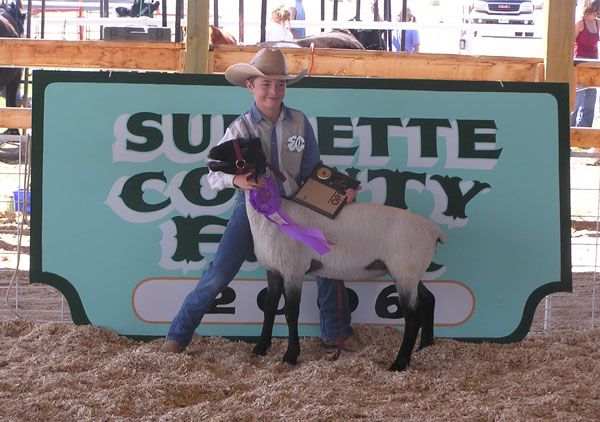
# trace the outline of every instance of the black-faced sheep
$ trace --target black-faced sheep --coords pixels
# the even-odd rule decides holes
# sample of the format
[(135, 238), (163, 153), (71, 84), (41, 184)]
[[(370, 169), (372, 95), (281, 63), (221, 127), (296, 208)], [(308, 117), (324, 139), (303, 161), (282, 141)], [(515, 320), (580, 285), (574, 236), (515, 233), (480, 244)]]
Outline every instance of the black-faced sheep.
[[(369, 280), (388, 273), (394, 281), (405, 320), (404, 337), (396, 359), (389, 369), (399, 371), (404, 370), (409, 364), (419, 330), (422, 326), (420, 349), (433, 344), (433, 322), (435, 302), (433, 294), (422, 284), (421, 280), (432, 260), (437, 243), (443, 243), (447, 240), (444, 232), (434, 223), (409, 211), (373, 203), (356, 203), (345, 206), (333, 221), (296, 202), (281, 197), (281, 208), (296, 224), (321, 230), (334, 245), (328, 253), (321, 255), (281, 231), (276, 225), (254, 209), (250, 203), (248, 190), (246, 196), (247, 213), (253, 235), (255, 255), (268, 272), (268, 289), (265, 304), (265, 317), (261, 336), (252, 353), (263, 355), (271, 344), (273, 323), (279, 300), (283, 292), (286, 301), (285, 314), (289, 329), (288, 348), (283, 358), (284, 362), (295, 364), (300, 352), (298, 333), (299, 304), (303, 280), (306, 274), (349, 281)], [(209, 167), (214, 170), (235, 169), (230, 163), (237, 163), (238, 173), (252, 172), (255, 178), (265, 173), (264, 161), (261, 157), (259, 167), (253, 166), (254, 159), (248, 157), (264, 155), (258, 139), (246, 139), (225, 142), (213, 148), (209, 154)]]

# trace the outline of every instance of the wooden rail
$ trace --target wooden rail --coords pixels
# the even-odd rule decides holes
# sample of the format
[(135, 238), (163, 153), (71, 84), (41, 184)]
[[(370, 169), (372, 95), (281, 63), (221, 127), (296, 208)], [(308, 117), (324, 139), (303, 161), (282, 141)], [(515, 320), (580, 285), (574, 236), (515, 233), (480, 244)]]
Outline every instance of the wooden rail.
[(585, 148), (589, 148), (593, 147), (600, 148), (600, 129), (582, 128), (576, 128), (574, 127), (570, 129), (570, 145), (573, 147)]
[[(332, 49), (316, 49), (313, 54), (309, 48), (284, 49), (289, 69), (292, 73), (308, 67), (311, 74), (317, 76), (345, 76), (412, 79), (469, 80), (502, 81), (520, 81), (541, 82), (544, 77), (543, 59), (535, 58), (469, 56), (445, 54), (405, 54), (393, 52), (367, 51)], [(212, 50), (211, 71), (217, 73), (224, 72), (229, 65), (242, 62), (248, 62), (258, 49), (258, 47), (219, 46)]]
[(0, 108), (0, 127), (11, 128), (28, 129), (32, 127), (32, 117), (31, 108), (3, 107), (5, 108)]
[(575, 74), (574, 78), (577, 84), (589, 86), (600, 86), (600, 62), (583, 62), (585, 63), (580, 63), (575, 66)]
[[(543, 59), (533, 58), (523, 58), (425, 54), (412, 55), (387, 52), (329, 49), (317, 49), (312, 54), (309, 48), (285, 49), (291, 71), (312, 67), (312, 75), (402, 78), (468, 80), (543, 81)], [(42, 68), (75, 68), (140, 70), (181, 72), (184, 68), (185, 44), (114, 41), (65, 41), (0, 38), (0, 66), (12, 66)], [(217, 46), (208, 54), (209, 72), (223, 72), (230, 64), (249, 61), (258, 47)]]
[(107, 69), (170, 71), (182, 72), (186, 44), (178, 43), (130, 42), (120, 41), (65, 41), (0, 38), (0, 66), (11, 66), (41, 68), (84, 68)]

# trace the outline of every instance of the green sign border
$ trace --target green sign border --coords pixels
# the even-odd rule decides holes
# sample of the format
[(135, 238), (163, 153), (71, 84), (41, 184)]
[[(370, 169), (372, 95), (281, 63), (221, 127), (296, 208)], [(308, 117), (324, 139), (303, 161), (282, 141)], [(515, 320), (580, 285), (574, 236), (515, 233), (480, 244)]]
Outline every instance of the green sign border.
[[(557, 102), (559, 143), (558, 147), (561, 256), (561, 280), (550, 282), (534, 290), (527, 300), (521, 321), (515, 331), (504, 337), (490, 337), (460, 338), (465, 341), (513, 342), (523, 339), (530, 329), (537, 306), (545, 296), (553, 293), (572, 291), (570, 219), (570, 168), (569, 85), (562, 83), (535, 83), (471, 81), (376, 79), (310, 77), (302, 80), (295, 86), (309, 88), (340, 88), (389, 90), (394, 89), (448, 92), (459, 91), (504, 93), (509, 92), (542, 93), (553, 95)], [(33, 74), (31, 212), (31, 256), (30, 279), (31, 283), (45, 283), (58, 289), (65, 297), (70, 308), (72, 320), (77, 324), (90, 324), (78, 293), (70, 282), (57, 274), (42, 271), (42, 230), (44, 123), (45, 90), (51, 84), (56, 82), (145, 84), (230, 86), (222, 75), (200, 75), (153, 73), (57, 71), (35, 70)], [(133, 338), (156, 338), (156, 336), (141, 336), (129, 335)]]

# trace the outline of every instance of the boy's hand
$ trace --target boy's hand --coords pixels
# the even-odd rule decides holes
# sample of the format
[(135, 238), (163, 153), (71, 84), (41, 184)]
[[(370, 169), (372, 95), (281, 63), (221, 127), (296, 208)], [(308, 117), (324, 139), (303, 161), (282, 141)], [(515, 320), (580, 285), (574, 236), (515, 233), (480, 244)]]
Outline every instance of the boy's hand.
[(350, 188), (346, 190), (346, 198), (347, 196), (346, 202), (349, 204), (355, 201), (356, 200), (356, 196), (358, 191), (361, 190), (361, 186), (359, 186), (355, 189)]
[(254, 181), (254, 178), (251, 172), (239, 175), (235, 175), (233, 181), (234, 187), (243, 190), (252, 190), (256, 189), (265, 185), (263, 178), (259, 178), (258, 183)]

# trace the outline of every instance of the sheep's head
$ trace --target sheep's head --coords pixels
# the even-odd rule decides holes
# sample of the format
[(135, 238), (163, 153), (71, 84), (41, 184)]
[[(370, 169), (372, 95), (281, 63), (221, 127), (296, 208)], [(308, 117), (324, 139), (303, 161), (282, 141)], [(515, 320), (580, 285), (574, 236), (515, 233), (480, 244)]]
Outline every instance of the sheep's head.
[(264, 153), (262, 149), (260, 138), (240, 138), (225, 142), (212, 148), (209, 152), (208, 157), (211, 161), (207, 164), (212, 171), (219, 171), (230, 174), (239, 174), (252, 173), (252, 177), (257, 181), (260, 176), (266, 173), (267, 161)]

